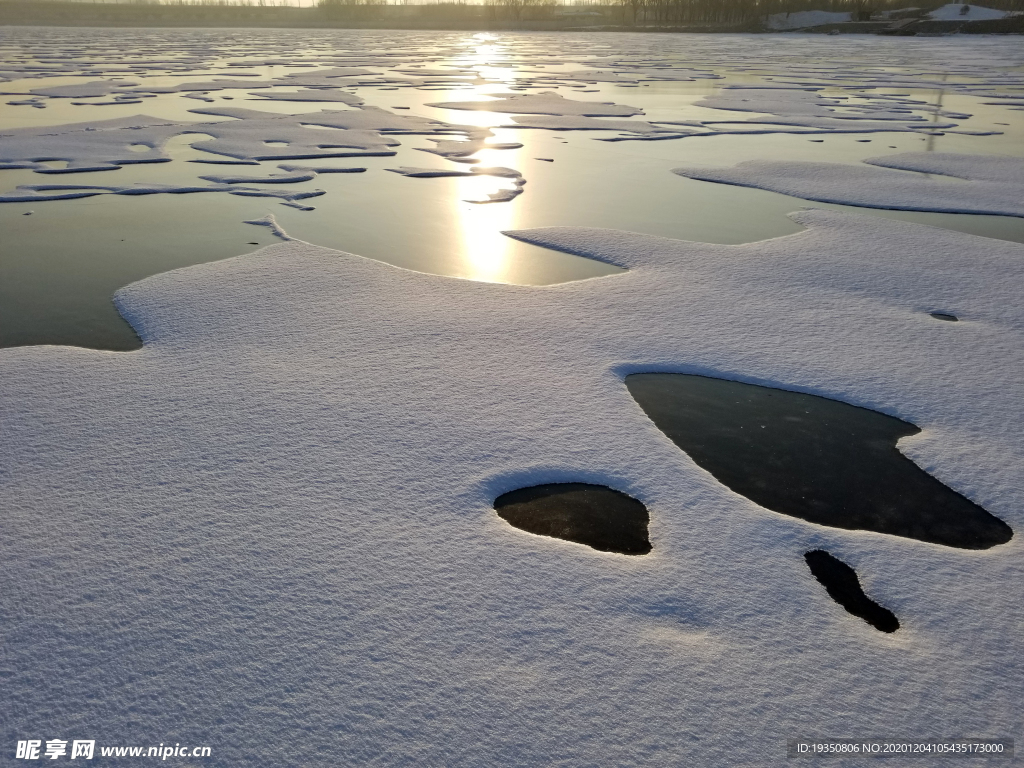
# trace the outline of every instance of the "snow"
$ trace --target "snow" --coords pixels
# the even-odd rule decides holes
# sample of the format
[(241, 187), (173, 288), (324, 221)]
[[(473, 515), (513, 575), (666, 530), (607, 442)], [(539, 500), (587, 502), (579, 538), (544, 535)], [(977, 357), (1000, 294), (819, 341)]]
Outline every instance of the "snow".
[(636, 84), (638, 79), (614, 72), (597, 70), (577, 70), (573, 71), (559, 71), (540, 73), (528, 73), (531, 79), (541, 83), (548, 81), (576, 81), (586, 83), (595, 83), (602, 82), (624, 84)]
[(261, 183), (298, 183), (312, 180), (318, 175), (314, 170), (306, 168), (282, 174), (273, 174), (263, 177), (244, 175), (240, 176), (234, 175), (212, 175), (200, 176), (200, 178), (220, 184)]
[[(910, 99), (888, 96), (862, 96), (856, 99), (822, 95), (817, 87), (798, 86), (792, 87), (735, 86), (723, 88), (719, 93), (706, 97), (696, 104), (700, 107), (728, 111), (761, 113), (768, 116), (749, 117), (746, 121), (726, 120), (703, 120), (701, 124), (720, 132), (756, 131), (764, 129), (750, 128), (747, 124), (790, 126), (801, 131), (808, 129), (826, 130), (830, 132), (875, 132), (937, 130), (954, 127), (956, 123), (931, 121), (911, 110), (936, 112)], [(971, 116), (953, 115), (940, 110), (936, 116), (966, 118)]]
[(451, 159), (468, 157), (482, 150), (509, 150), (521, 148), (523, 144), (516, 142), (500, 142), (486, 143), (483, 137), (464, 140), (452, 140), (432, 139), (435, 143), (435, 147), (418, 147), (419, 150)]
[[(284, 191), (276, 189), (262, 189), (253, 187), (233, 186), (244, 179), (239, 178), (229, 181), (224, 177), (209, 176), (200, 178), (219, 182), (213, 185), (135, 183), (123, 186), (80, 185), (68, 184), (19, 185), (14, 191), (0, 193), (0, 202), (25, 202), (74, 199), (106, 194), (138, 196), (156, 194), (183, 194), (207, 192), (226, 192), (233, 195), (249, 197), (269, 197), (292, 201), (326, 194), (323, 190)], [(273, 183), (282, 181), (274, 178), (251, 179), (251, 180)]]
[(545, 92), (538, 94), (511, 94), (489, 101), (464, 101), (432, 103), (425, 106), (449, 109), (493, 111), (520, 114), (546, 114), (550, 115), (599, 117), (606, 116), (628, 117), (644, 113), (640, 108), (603, 102), (579, 101), (566, 98), (554, 92)]
[(952, 3), (943, 6), (929, 13), (928, 17), (935, 20), (954, 20), (971, 21), (1003, 19), (1014, 14), (1009, 12), (975, 5), (968, 4), (969, 11), (963, 15), (964, 4)]
[(105, 96), (114, 93), (124, 93), (126, 87), (139, 85), (135, 82), (94, 81), (86, 83), (35, 89), (30, 90), (30, 93), (51, 98), (80, 98)]
[[(100, 170), (112, 170), (123, 164), (166, 162), (170, 160), (162, 148), (168, 139), (180, 132), (179, 124), (140, 115), (134, 117), (39, 128), (18, 128), (0, 131), (0, 164), (8, 168), (24, 168), (43, 173), (55, 173)], [(67, 160), (67, 169), (52, 169), (43, 162), (49, 160)], [(147, 146), (146, 150), (141, 152), (133, 150), (133, 146)]]
[[(961, 155), (936, 153), (909, 153), (867, 159), (868, 166), (833, 163), (784, 161), (747, 161), (730, 168), (685, 167), (673, 169), (674, 173), (693, 179), (752, 187), (822, 202), (877, 208), (954, 213), (988, 214), (1024, 217), (1024, 159), (1014, 157)], [(930, 178), (923, 173), (969, 180), (965, 183)]]
[(765, 25), (770, 29), (781, 31), (847, 22), (851, 21), (851, 12), (831, 12), (818, 10), (787, 13), (779, 13), (768, 16)]
[[(0, 350), (2, 484), (7, 727), (11, 738), (82, 737), (108, 743), (172, 741), (211, 745), (218, 764), (399, 765), (760, 765), (782, 761), (785, 735), (883, 734), (1020, 736), (1021, 728), (1021, 538), (979, 554), (877, 534), (819, 527), (766, 511), (725, 489), (675, 447), (630, 398), (621, 379), (635, 370), (697, 372), (821, 394), (904, 418), (924, 428), (900, 447), (913, 460), (1020, 531), (1024, 516), (1022, 395), (1019, 372), (1024, 361), (1024, 246), (896, 221), (810, 210), (794, 217), (807, 231), (738, 247), (692, 243), (608, 230), (557, 228), (509, 233), (521, 240), (613, 262), (629, 272), (538, 289), (429, 276), (292, 240), (236, 258), (162, 274), (119, 290), (115, 302), (146, 343), (138, 353), (109, 353), (63, 346)], [(629, 558), (513, 529), (490, 506), (501, 493), (545, 481), (605, 484), (645, 503), (651, 514), (651, 554)], [(855, 568), (867, 594), (899, 615), (901, 630), (886, 636), (846, 613), (811, 576), (802, 556), (823, 548)], [(938, 323), (925, 313), (938, 305), (957, 311), (961, 323)]]
[(424, 168), (403, 166), (398, 168), (385, 169), (404, 176), (418, 178), (447, 177), (468, 177), (484, 175), (496, 176), (505, 178), (522, 179), (522, 174), (514, 169), (503, 167), (474, 167), (466, 171), (451, 169)]
[(271, 92), (267, 93), (255, 92), (249, 95), (277, 101), (322, 102), (336, 102), (356, 106), (363, 104), (365, 100), (353, 94), (336, 90), (303, 89), (295, 92)]
[[(976, 155), (933, 152), (925, 153), (904, 153), (866, 159), (864, 162), (877, 166), (953, 177), (969, 180), (1016, 185), (1024, 189), (1024, 158), (1001, 155)], [(1012, 197), (1016, 192), (1008, 191)]]
[(626, 131), (642, 134), (665, 132), (678, 133), (677, 129), (662, 128), (645, 121), (623, 120), (611, 120), (579, 116), (541, 115), (515, 115), (512, 120), (520, 127), (562, 131), (567, 130), (599, 130)]
[(217, 107), (203, 107), (189, 110), (195, 114), (231, 117), (244, 121), (283, 121), (289, 124), (304, 126), (312, 125), (347, 130), (372, 131), (383, 133), (404, 134), (422, 134), (455, 133), (470, 131), (479, 132), (486, 130), (453, 125), (432, 119), (410, 114), (398, 114), (379, 107), (367, 106), (350, 110), (324, 110), (317, 112), (288, 115), (242, 108), (221, 106)]

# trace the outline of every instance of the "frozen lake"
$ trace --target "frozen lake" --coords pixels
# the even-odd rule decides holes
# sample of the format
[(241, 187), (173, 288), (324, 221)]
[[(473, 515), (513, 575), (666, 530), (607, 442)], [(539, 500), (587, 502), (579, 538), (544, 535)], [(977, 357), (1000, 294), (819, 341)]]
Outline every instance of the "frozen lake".
[(1024, 51), (1017, 36), (924, 38), (774, 35), (577, 34), (0, 28), (0, 536), (3, 749), (56, 758), (92, 742), (100, 759), (173, 745), (212, 751), (188, 766), (757, 766), (782, 764), (789, 739), (1024, 739), (1024, 655), (1019, 618), (1024, 586)]
[[(289, 209), (278, 199), (224, 193), (117, 195), (2, 203), (0, 345), (63, 343), (106, 349), (136, 349), (139, 341), (109, 303), (115, 289), (156, 272), (245, 253), (275, 240), (269, 233), (241, 223), (272, 213), (292, 237), (427, 272), (486, 281), (547, 284), (609, 273), (610, 267), (506, 239), (500, 231), (543, 226), (599, 226), (711, 243), (746, 243), (799, 231), (786, 214), (806, 206), (844, 208), (766, 189), (672, 175), (674, 167), (729, 167), (748, 161), (826, 163), (863, 168), (863, 159), (923, 151), (1024, 157), (1021, 55), (1015, 38), (917, 39), (727, 36), (154, 30), (132, 32), (136, 47), (126, 50), (124, 30), (8, 29), (0, 34), (0, 130), (4, 136), (95, 121), (108, 126), (143, 115), (179, 127), (142, 138), (156, 148), (146, 159), (171, 161), (105, 165), (116, 170), (40, 174), (64, 169), (76, 150), (85, 161), (110, 148), (64, 147), (57, 136), (30, 142), (0, 137), (0, 197), (22, 185), (210, 187), (209, 175), (271, 176), (282, 164), (366, 168), (359, 174), (323, 174), (261, 187), (282, 194), (324, 192), (295, 202), (312, 210)], [(340, 150), (277, 147), (280, 157), (316, 155), (308, 159), (245, 159), (194, 146), (211, 137), (181, 132), (202, 122), (239, 123), (245, 119), (195, 110), (245, 109), (283, 118), (325, 144), (341, 130), (301, 122), (326, 111), (363, 112), (374, 107), (396, 117), (366, 123), (386, 127), (386, 156), (331, 157)], [(465, 172), (470, 166), (419, 150), (436, 147), (435, 139), (468, 139), (467, 127), (489, 129), (485, 144), (522, 144), (516, 149), (480, 149), (460, 159), (517, 170), (526, 184), (510, 202), (478, 204), (492, 193), (517, 187), (502, 177), (410, 178), (386, 171), (400, 166)], [(1024, 220), (1020, 217), (894, 210), (858, 208), (858, 211), (1024, 243)], [(541, 114), (451, 109), (430, 105), (550, 92), (572, 100), (636, 107), (608, 117), (564, 118), (601, 109), (540, 105)], [(120, 131), (126, 138), (119, 158), (131, 163), (148, 145), (127, 146), (140, 131)], [(462, 128), (429, 130), (400, 120), (421, 117)], [(257, 145), (269, 128), (246, 113)], [(959, 178), (931, 177), (955, 195)], [(29, 156), (55, 158), (37, 163), (16, 163)], [(269, 144), (259, 157), (276, 154)]]

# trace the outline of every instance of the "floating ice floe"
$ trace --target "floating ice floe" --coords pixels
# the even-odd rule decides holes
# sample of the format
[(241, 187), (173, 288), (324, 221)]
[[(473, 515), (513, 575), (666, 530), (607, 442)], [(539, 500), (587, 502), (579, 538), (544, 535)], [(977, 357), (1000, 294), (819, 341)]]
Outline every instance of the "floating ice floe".
[(213, 107), (197, 108), (189, 111), (197, 114), (232, 117), (242, 121), (283, 121), (289, 124), (307, 126), (311, 125), (338, 129), (372, 131), (387, 134), (424, 134), (463, 133), (469, 131), (488, 133), (486, 129), (453, 125), (437, 120), (409, 114), (396, 114), (380, 107), (365, 106), (352, 110), (324, 110), (317, 112), (291, 115), (232, 107)]
[[(482, 150), (509, 150), (522, 148), (523, 144), (516, 142), (502, 142), (486, 143), (485, 138), (470, 138), (463, 140), (432, 139), (435, 143), (435, 147), (417, 147), (418, 150), (434, 154), (451, 159), (465, 158)], [(490, 131), (482, 131), (481, 133), (490, 133)]]
[(250, 95), (273, 101), (321, 102), (334, 102), (357, 106), (365, 103), (362, 98), (354, 94), (338, 90), (306, 89), (293, 92), (284, 92), (276, 91), (264, 93), (256, 92)]
[(516, 179), (522, 179), (522, 174), (514, 169), (502, 167), (474, 167), (466, 171), (445, 168), (439, 169), (403, 166), (398, 168), (390, 168), (386, 170), (408, 177), (426, 178), (439, 177), (468, 177), (485, 175)]
[(366, 167), (341, 167), (319, 166), (313, 166), (290, 164), (280, 164), (276, 167), (288, 172), (296, 172), (303, 173), (308, 171), (317, 174), (342, 173), (361, 173), (366, 171)]
[[(815, 201), (873, 208), (958, 213), (1024, 216), (1024, 159), (1014, 157), (933, 153), (909, 153), (868, 159), (865, 165), (850, 165), (837, 163), (750, 161), (726, 168), (707, 168), (689, 167), (672, 169), (675, 174), (700, 180), (758, 188)], [(968, 180), (962, 181), (931, 179), (925, 173)]]
[(272, 213), (258, 219), (244, 221), (243, 223), (259, 226), (263, 226), (269, 228), (274, 235), (285, 241), (289, 241), (294, 240), (278, 223)]
[[(271, 197), (291, 201), (319, 196), (326, 193), (322, 190), (287, 191), (239, 186), (222, 182), (214, 185), (166, 184), (137, 183), (124, 186), (81, 185), (63, 184), (21, 185), (11, 192), (0, 192), (0, 203), (75, 199), (106, 194), (134, 196), (157, 194), (185, 194), (211, 192), (224, 192), (234, 195), (252, 197)], [(264, 182), (273, 182), (275, 179), (259, 179)]]
[(580, 116), (544, 115), (517, 115), (512, 118), (517, 127), (564, 131), (575, 130), (597, 130), (626, 131), (639, 134), (660, 133), (665, 132), (678, 133), (679, 129), (663, 127), (644, 121), (622, 120), (612, 120)]
[(627, 84), (635, 84), (639, 81), (634, 77), (610, 71), (594, 70), (576, 70), (572, 71), (555, 71), (544, 73), (528, 72), (530, 78), (541, 83), (545, 81), (578, 81), (586, 83), (598, 83), (596, 82)]
[[(514, 232), (523, 241), (617, 263), (626, 273), (540, 289), (427, 276), (299, 241), (156, 276), (118, 291), (115, 302), (146, 344), (139, 352), (121, 354), (64, 347), (26, 347), (0, 350), (0, 452), (6, 623), (4, 696), (11, 732), (56, 736), (65, 722), (102, 745), (121, 743), (126, 712), (140, 733), (170, 733), (186, 714), (225, 765), (263, 765), (287, 738), (292, 761), (467, 766), (548, 764), (762, 765), (785, 753), (782, 736), (809, 727), (822, 734), (936, 733), (951, 722), (963, 733), (1015, 734), (1022, 705), (1020, 605), (1024, 598), (1020, 537), (979, 554), (882, 534), (825, 527), (769, 511), (727, 489), (688, 458), (642, 413), (622, 379), (637, 371), (701, 373), (822, 395), (906, 419), (924, 431), (898, 443), (906, 457), (1019, 530), (1024, 523), (1022, 412), (1024, 246), (895, 221), (814, 210), (794, 217), (808, 229), (791, 236), (736, 246), (684, 242), (616, 231), (563, 228)], [(511, 490), (547, 483), (600, 484), (636, 499), (649, 511), (649, 555), (630, 557), (512, 528), (492, 508), (496, 499)], [(821, 549), (854, 569), (865, 594), (900, 617), (898, 631), (884, 635), (836, 605), (805, 563), (805, 553)], [(926, 312), (938, 305), (957, 310), (961, 323), (936, 323)]]
[(440, 169), (403, 166), (396, 168), (385, 169), (407, 177), (418, 178), (492, 176), (512, 179), (515, 187), (499, 190), (492, 193), (487, 193), (486, 199), (470, 199), (465, 202), (480, 204), (508, 202), (522, 194), (526, 180), (518, 170), (504, 167), (474, 167), (466, 171), (451, 169)]
[(200, 178), (219, 184), (235, 184), (268, 183), (282, 184), (303, 182), (312, 180), (318, 175), (316, 170), (301, 168), (284, 174), (275, 174), (260, 177), (254, 176), (220, 175), (210, 175), (200, 176)]
[(511, 94), (492, 101), (471, 101), (432, 103), (425, 106), (450, 109), (491, 111), (519, 114), (575, 115), (594, 117), (611, 116), (628, 117), (644, 113), (640, 108), (604, 102), (592, 102), (572, 100), (553, 92), (545, 92), (538, 94)]
[(390, 148), (401, 143), (375, 131), (355, 129), (351, 130), (321, 131), (310, 128), (300, 120), (286, 118), (252, 119), (202, 124), (201, 132), (214, 137), (209, 140), (192, 142), (193, 148), (212, 153), (247, 160), (277, 160), (361, 156), (387, 156), (395, 154)]
[[(143, 115), (133, 117), (47, 127), (0, 130), (0, 168), (14, 168), (31, 169), (41, 173), (55, 173), (112, 170), (126, 164), (165, 162), (171, 160), (162, 149), (168, 140), (182, 131), (182, 124)], [(66, 161), (66, 167), (53, 167), (46, 164), (55, 161)]]
[[(955, 127), (954, 123), (927, 121), (925, 117), (913, 114), (910, 104), (898, 110), (898, 104), (889, 99), (874, 100), (870, 98), (853, 100), (821, 95), (816, 88), (800, 88), (786, 89), (751, 87), (726, 87), (719, 93), (697, 102), (696, 106), (723, 110), (762, 113), (771, 116), (748, 118), (748, 123), (781, 125), (844, 132), (868, 132), (922, 130), (935, 130)], [(704, 120), (705, 125), (730, 133), (747, 130), (742, 124), (738, 125), (734, 122)], [(914, 103), (913, 108), (920, 109), (920, 105)], [(969, 116), (957, 114), (961, 118)]]
[(126, 88), (139, 85), (137, 82), (103, 80), (80, 84), (57, 86), (45, 88), (32, 89), (30, 93), (37, 96), (43, 96), (51, 98), (82, 98), (107, 96), (113, 93), (124, 93)]
[(176, 93), (189, 93), (193, 92), (206, 93), (222, 90), (233, 89), (272, 88), (276, 83), (265, 81), (237, 80), (224, 79), (215, 79), (211, 81), (195, 82), (185, 82), (168, 86), (149, 86), (143, 85), (127, 91), (131, 93), (157, 94)]

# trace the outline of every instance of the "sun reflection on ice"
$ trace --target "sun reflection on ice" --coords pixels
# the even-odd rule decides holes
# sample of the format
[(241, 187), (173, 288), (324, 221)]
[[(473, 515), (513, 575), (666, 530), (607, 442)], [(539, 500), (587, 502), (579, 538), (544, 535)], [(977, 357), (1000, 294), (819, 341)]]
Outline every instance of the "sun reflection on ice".
[[(489, 193), (513, 186), (512, 180), (485, 176), (480, 178), (460, 178), (455, 199), (458, 247), (462, 255), (464, 276), (470, 279), (491, 282), (510, 282), (515, 271), (512, 252), (513, 241), (500, 233), (504, 230), (516, 228), (519, 217), (517, 201), (498, 203), (475, 204), (465, 201), (486, 199)], [(480, 159), (479, 167), (500, 166), (515, 167), (521, 150), (484, 150), (473, 156)]]
[(500, 84), (511, 84), (515, 82), (516, 67), (492, 63), (502, 58), (505, 52), (504, 46), (499, 43), (496, 36), (485, 33), (480, 33), (466, 39), (463, 43), (469, 50), (457, 59), (458, 66), (476, 69), (481, 77), (485, 79), (495, 81), (495, 85)]

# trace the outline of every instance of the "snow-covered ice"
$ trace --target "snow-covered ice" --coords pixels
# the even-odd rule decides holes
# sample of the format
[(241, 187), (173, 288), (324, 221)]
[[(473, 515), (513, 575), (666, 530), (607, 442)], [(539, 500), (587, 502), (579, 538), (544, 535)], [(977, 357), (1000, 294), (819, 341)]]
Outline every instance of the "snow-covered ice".
[[(816, 201), (876, 208), (942, 212), (1024, 216), (1024, 158), (1000, 156), (949, 155), (938, 153), (911, 153), (866, 159), (867, 165), (850, 165), (837, 163), (749, 161), (727, 168), (686, 167), (673, 169), (674, 173), (694, 179), (759, 188)], [(967, 183), (931, 178), (931, 175), (964, 179)]]
[[(0, 477), (4, 739), (83, 737), (107, 744), (176, 742), (211, 745), (216, 765), (502, 766), (541, 765), (761, 766), (782, 763), (786, 737), (851, 735), (932, 738), (961, 735), (1024, 738), (1024, 657), (1018, 619), (1022, 598), (1024, 248), (1019, 230), (1024, 183), (1019, 147), (1024, 50), (1008, 37), (901, 38), (792, 35), (488, 34), (375, 30), (117, 30), (0, 28), (0, 79), (9, 110), (0, 131), (5, 258), (44, 280), (77, 270), (99, 241), (127, 265), (114, 302), (145, 343), (136, 353), (40, 346), (0, 349)], [(825, 396), (901, 418), (923, 429), (898, 446), (918, 466), (1009, 524), (1018, 535), (982, 553), (817, 525), (766, 510), (715, 481), (650, 422), (624, 385), (630, 372), (694, 373)], [(631, 495), (649, 510), (651, 552), (632, 558), (514, 529), (493, 508), (501, 494), (538, 483), (590, 483)], [(883, 635), (833, 602), (804, 560), (819, 549), (854, 568), (866, 595), (899, 616), (899, 631)], [(590, 280), (573, 271), (599, 268), (580, 259), (539, 288), (411, 272), (343, 250), (480, 280), (507, 280), (523, 260), (586, 258), (625, 269)], [(160, 255), (205, 226), (214, 234), (179, 246), (194, 261), (225, 257), (275, 236), (285, 241), (246, 255), (170, 272)], [(891, 213), (956, 228), (965, 218), (988, 238), (883, 218), (870, 207), (1005, 214), (1002, 218)], [(800, 209), (803, 202), (674, 176), (864, 206), (864, 215)], [(412, 182), (394, 175), (464, 177), (452, 182)], [(40, 242), (68, 249), (59, 262)], [(0, 286), (20, 301), (18, 280)]]
[[(706, 245), (613, 231), (564, 228), (514, 232), (515, 238), (615, 262), (628, 273), (539, 289), (422, 275), (298, 241), (146, 279), (119, 292), (115, 301), (147, 344), (135, 354), (35, 346), (0, 352), (3, 477), (7, 727), (12, 734), (211, 744), (223, 765), (333, 762), (366, 765), (652, 764), (759, 765), (783, 752), (785, 736), (879, 733), (1006, 736), (1021, 733), (1020, 538), (980, 554), (876, 534), (824, 528), (765, 511), (714, 482), (649, 422), (626, 391), (622, 377), (633, 371), (690, 371), (812, 392), (890, 413), (923, 427), (900, 448), (918, 464), (1020, 530), (1023, 506), (1020, 380), (1006, 375), (1022, 366), (1024, 247), (902, 222), (816, 211), (796, 214), (806, 232), (743, 246)], [(490, 506), (505, 491), (546, 481), (603, 484), (631, 495), (650, 509), (652, 554), (630, 558), (512, 529)], [(900, 616), (901, 630), (886, 636), (846, 613), (808, 573), (803, 554), (824, 548), (855, 568), (867, 593)], [(939, 303), (962, 312), (962, 323), (937, 323), (924, 312)]]
[(510, 94), (500, 98), (488, 101), (461, 101), (434, 103), (426, 105), (447, 109), (493, 111), (520, 114), (537, 114), (596, 117), (609, 116), (628, 117), (644, 113), (639, 108), (605, 102), (581, 101), (570, 99), (553, 92), (546, 92), (537, 94)]

